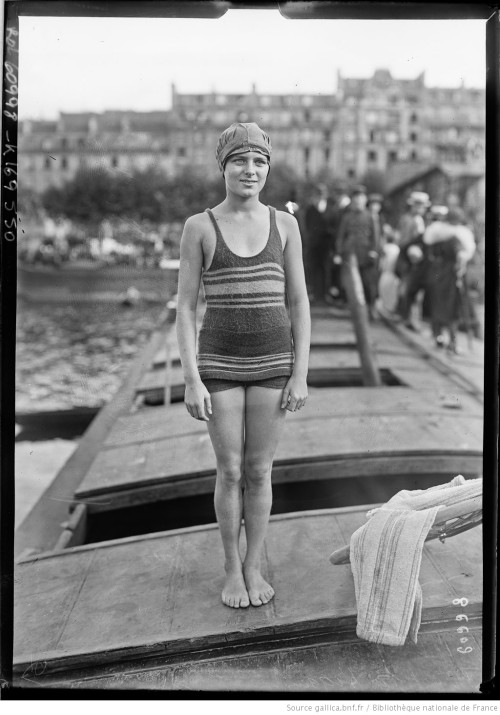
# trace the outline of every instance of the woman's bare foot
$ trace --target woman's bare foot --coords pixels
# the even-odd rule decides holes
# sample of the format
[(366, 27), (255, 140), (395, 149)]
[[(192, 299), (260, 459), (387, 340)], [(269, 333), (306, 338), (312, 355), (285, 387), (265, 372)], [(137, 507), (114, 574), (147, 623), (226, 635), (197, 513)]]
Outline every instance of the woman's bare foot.
[(267, 603), (274, 597), (274, 590), (270, 584), (265, 581), (258, 568), (245, 566), (243, 568), (244, 577), (250, 600), (250, 603), (254, 606), (259, 606)]
[(224, 587), (222, 591), (222, 600), (225, 605), (234, 608), (245, 608), (249, 606), (250, 602), (242, 571), (241, 566), (230, 567), (226, 566), (226, 577)]

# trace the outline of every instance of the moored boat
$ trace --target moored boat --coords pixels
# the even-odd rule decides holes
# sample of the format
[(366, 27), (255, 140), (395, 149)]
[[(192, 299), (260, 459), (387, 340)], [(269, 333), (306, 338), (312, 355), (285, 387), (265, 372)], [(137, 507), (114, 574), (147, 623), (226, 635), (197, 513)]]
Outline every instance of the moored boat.
[[(59, 475), (52, 494), (72, 505), (70, 513), (41, 538), (36, 538), (34, 517), (19, 534), (22, 548), (16, 571), (16, 685), (23, 687), (122, 688), (168, 690), (447, 693), (477, 692), (481, 681), (482, 549), (480, 527), (424, 546), (421, 573), (424, 606), (418, 643), (396, 648), (360, 641), (356, 635), (356, 601), (350, 566), (330, 566), (329, 554), (349, 542), (350, 535), (365, 521), (367, 508), (388, 498), (401, 488), (421, 488), (449, 481), (458, 472), (474, 477), (481, 473), (482, 405), (477, 395), (433, 367), (382, 325), (372, 328), (372, 344), (378, 365), (396, 378), (382, 386), (368, 389), (345, 382), (359, 367), (350, 323), (332, 315), (314, 315), (310, 375), (312, 382), (307, 412), (291, 415), (274, 466), (275, 508), (266, 542), (264, 566), (277, 594), (268, 606), (233, 611), (220, 603), (222, 548), (213, 517), (207, 511), (215, 477), (215, 465), (205, 427), (188, 416), (183, 405), (169, 398), (183, 388), (172, 330), (157, 334), (133, 368), (120, 394), (98, 414), (72, 458)], [(146, 376), (163, 395), (163, 406), (148, 406), (143, 388)], [(469, 629), (466, 665), (464, 659), (456, 615), (466, 615)], [(331, 377), (344, 370), (340, 388)], [(45, 516), (51, 493), (42, 498)]]
[[(216, 525), (139, 536), (38, 555), (18, 564), (17, 574), (15, 671), (21, 687), (119, 688), (165, 690), (410, 693), (443, 692), (451, 693), (476, 692), (481, 679), (481, 532), (478, 528), (442, 543), (436, 541), (425, 546), (421, 570), (424, 606), (418, 642), (395, 648), (362, 641), (356, 637), (356, 604), (349, 566), (329, 566), (328, 549), (337, 548), (364, 520), (367, 507), (360, 507), (302, 512), (271, 517), (266, 543), (264, 569), (277, 593), (271, 604), (257, 608), (230, 610), (220, 602), (222, 550)], [(465, 668), (456, 615), (467, 615), (469, 649)], [(453, 605), (466, 592), (467, 606)]]

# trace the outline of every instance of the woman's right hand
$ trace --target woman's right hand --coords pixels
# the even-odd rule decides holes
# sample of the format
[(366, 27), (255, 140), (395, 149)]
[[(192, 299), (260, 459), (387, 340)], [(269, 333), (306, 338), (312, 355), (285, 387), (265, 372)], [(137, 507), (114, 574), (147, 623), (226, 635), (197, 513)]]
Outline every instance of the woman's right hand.
[(211, 399), (210, 394), (200, 379), (194, 383), (186, 384), (184, 401), (189, 414), (196, 419), (205, 421), (209, 421), (212, 411)]

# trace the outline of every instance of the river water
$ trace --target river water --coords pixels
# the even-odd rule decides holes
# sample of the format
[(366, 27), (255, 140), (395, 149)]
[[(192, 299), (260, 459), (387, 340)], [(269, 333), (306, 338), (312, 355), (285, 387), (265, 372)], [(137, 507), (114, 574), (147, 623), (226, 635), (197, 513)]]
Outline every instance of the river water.
[(79, 304), (37, 303), (19, 300), (17, 315), (16, 372), (16, 412), (55, 410), (76, 407), (100, 407), (114, 395), (129, 368), (131, 361), (144, 346), (157, 323), (164, 306), (160, 304), (141, 304), (131, 307), (109, 303), (83, 303)]
[[(76, 407), (100, 408), (111, 399), (120, 386), (135, 356), (143, 349), (157, 323), (164, 306), (160, 304), (140, 304), (129, 308), (117, 303), (35, 303), (20, 298), (17, 308), (16, 371), (16, 413), (54, 411)], [(16, 526), (22, 520), (77, 446), (78, 436), (68, 439), (63, 434), (45, 433), (43, 422), (24, 439), (22, 430), (16, 425)]]

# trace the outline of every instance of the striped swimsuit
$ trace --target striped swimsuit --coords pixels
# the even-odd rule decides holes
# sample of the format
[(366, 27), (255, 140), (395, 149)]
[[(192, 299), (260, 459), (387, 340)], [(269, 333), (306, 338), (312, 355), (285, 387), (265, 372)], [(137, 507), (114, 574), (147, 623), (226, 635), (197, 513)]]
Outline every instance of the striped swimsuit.
[(261, 252), (252, 257), (241, 257), (231, 251), (224, 240), (214, 215), (207, 209), (216, 233), (216, 246), (212, 262), (208, 270), (202, 272), (207, 307), (199, 334), (197, 362), (200, 377), (210, 392), (226, 389), (239, 385), (247, 386), (257, 384), (268, 387), (283, 388), (292, 372), (293, 366), (293, 353), (291, 327), (285, 301), (285, 278), (282, 242), (276, 223), (275, 209), (270, 207), (270, 230), (267, 244)]

